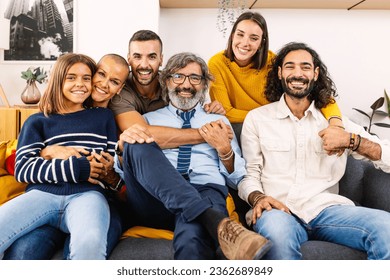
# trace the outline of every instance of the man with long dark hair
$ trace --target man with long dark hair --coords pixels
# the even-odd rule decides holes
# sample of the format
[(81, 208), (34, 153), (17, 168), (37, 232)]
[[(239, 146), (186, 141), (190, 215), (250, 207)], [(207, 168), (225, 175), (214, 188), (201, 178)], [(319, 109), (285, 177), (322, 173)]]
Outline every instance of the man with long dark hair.
[[(269, 252), (265, 255), (265, 259), (299, 259), (303, 256), (300, 251), (301, 244), (310, 239), (322, 240), (340, 244), (366, 252), (369, 259), (390, 259), (390, 213), (384, 211), (355, 206), (351, 200), (338, 194), (338, 183), (344, 174), (348, 155), (360, 159), (371, 160), (377, 168), (390, 172), (390, 146), (388, 142), (382, 141), (366, 132), (364, 128), (353, 123), (344, 117), (343, 122), (344, 127), (328, 126), (328, 122), (319, 111), (335, 99), (336, 89), (323, 62), (315, 51), (303, 43), (290, 43), (283, 47), (277, 55), (268, 76), (266, 97), (272, 103), (253, 110), (246, 117), (241, 135), (243, 156), (247, 162), (247, 174), (239, 185), (239, 196), (253, 206), (248, 216), (248, 223), (252, 224), (254, 230), (272, 241), (273, 245)], [(345, 151), (339, 155), (330, 155), (335, 150)]]

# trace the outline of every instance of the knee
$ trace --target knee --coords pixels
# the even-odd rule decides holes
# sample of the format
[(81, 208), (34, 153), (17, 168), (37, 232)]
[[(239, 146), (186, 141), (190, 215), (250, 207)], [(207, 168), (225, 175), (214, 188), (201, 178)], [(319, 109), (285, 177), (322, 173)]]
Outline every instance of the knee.
[(272, 242), (272, 249), (265, 255), (265, 259), (272, 259), (276, 260), (287, 259), (301, 259), (300, 244), (307, 240), (307, 233), (297, 221), (291, 215), (279, 210), (265, 211), (253, 227), (254, 230)]
[(140, 143), (131, 144), (125, 143), (123, 152), (125, 157), (137, 158), (142, 157), (142, 158), (146, 157), (147, 159), (149, 153), (154, 153), (156, 149), (159, 149), (158, 145), (154, 142), (150, 143), (144, 143), (140, 144)]
[(101, 235), (94, 232), (89, 233), (91, 234), (85, 234), (81, 236), (75, 237), (71, 236), (70, 247), (70, 253), (69, 258), (72, 259), (97, 260), (106, 258), (107, 244), (107, 239), (105, 236), (104, 239)]
[(305, 234), (305, 230), (302, 227), (296, 220), (293, 216), (282, 211), (273, 209), (274, 210), (263, 212), (262, 216), (258, 219), (256, 223), (253, 227), (254, 231), (273, 241), (273, 243), (283, 244), (283, 242), (287, 246), (291, 246), (291, 242), (295, 243), (299, 243), (301, 239), (304, 240), (306, 239), (300, 235)]

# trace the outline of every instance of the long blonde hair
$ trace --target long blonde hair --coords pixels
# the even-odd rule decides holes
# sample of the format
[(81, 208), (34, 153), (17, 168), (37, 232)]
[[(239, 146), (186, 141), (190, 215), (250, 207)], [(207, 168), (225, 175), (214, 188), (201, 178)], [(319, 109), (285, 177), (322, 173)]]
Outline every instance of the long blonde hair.
[(41, 100), (39, 104), (39, 110), (47, 116), (50, 114), (58, 114), (67, 110), (66, 106), (64, 102), (63, 93), (62, 91), (66, 75), (69, 70), (74, 64), (78, 63), (82, 63), (86, 65), (91, 71), (92, 76), (96, 73), (97, 68), (96, 64), (94, 60), (88, 56), (81, 54), (69, 53), (63, 55), (59, 57), (54, 65), (53, 69), (48, 82), (48, 85)]

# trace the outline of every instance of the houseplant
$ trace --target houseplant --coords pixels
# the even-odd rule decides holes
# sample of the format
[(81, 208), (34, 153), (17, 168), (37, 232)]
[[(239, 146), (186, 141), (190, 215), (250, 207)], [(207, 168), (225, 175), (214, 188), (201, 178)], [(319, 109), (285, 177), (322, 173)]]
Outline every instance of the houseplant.
[[(364, 127), (368, 133), (375, 135), (376, 134), (371, 132), (372, 125), (375, 125), (381, 127), (390, 128), (390, 124), (378, 122), (373, 122), (375, 116), (385, 116), (390, 117), (390, 100), (387, 94), (386, 90), (384, 90), (384, 97), (381, 97), (374, 102), (370, 107), (372, 109), (371, 114), (369, 114), (361, 110), (356, 108), (351, 108), (353, 109), (367, 117), (369, 121), (368, 125)], [(379, 109), (384, 105), (384, 104), (386, 98), (387, 106), (387, 113)]]
[(40, 83), (40, 84), (47, 78), (47, 74), (44, 70), (43, 68), (37, 67), (38, 68), (29, 67), (26, 71), (22, 71), (21, 74), (21, 78), (25, 79), (27, 82), (26, 86), (23, 91), (21, 95), (21, 100), (26, 104), (37, 104), (41, 98), (41, 94), (36, 84), (36, 82)]

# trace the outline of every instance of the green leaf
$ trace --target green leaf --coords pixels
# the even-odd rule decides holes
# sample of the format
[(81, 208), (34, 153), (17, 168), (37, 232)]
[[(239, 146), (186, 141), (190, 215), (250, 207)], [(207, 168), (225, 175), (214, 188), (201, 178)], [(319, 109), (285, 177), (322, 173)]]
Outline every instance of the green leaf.
[(375, 114), (382, 116), (388, 116), (388, 113), (384, 111), (380, 110), (377, 110), (376, 109)]
[(390, 99), (388, 95), (387, 94), (386, 90), (384, 90), (384, 95), (386, 99), (387, 105), (388, 115), (390, 118)]
[(371, 106), (371, 109), (375, 110), (374, 111), (379, 108), (383, 106), (384, 102), (384, 97), (381, 97), (375, 101)]
[(365, 112), (361, 110), (356, 108), (352, 108), (352, 109), (357, 111), (362, 114), (368, 117), (369, 118), (371, 117)]
[(390, 128), (390, 124), (384, 123), (374, 123), (372, 124), (380, 127)]

